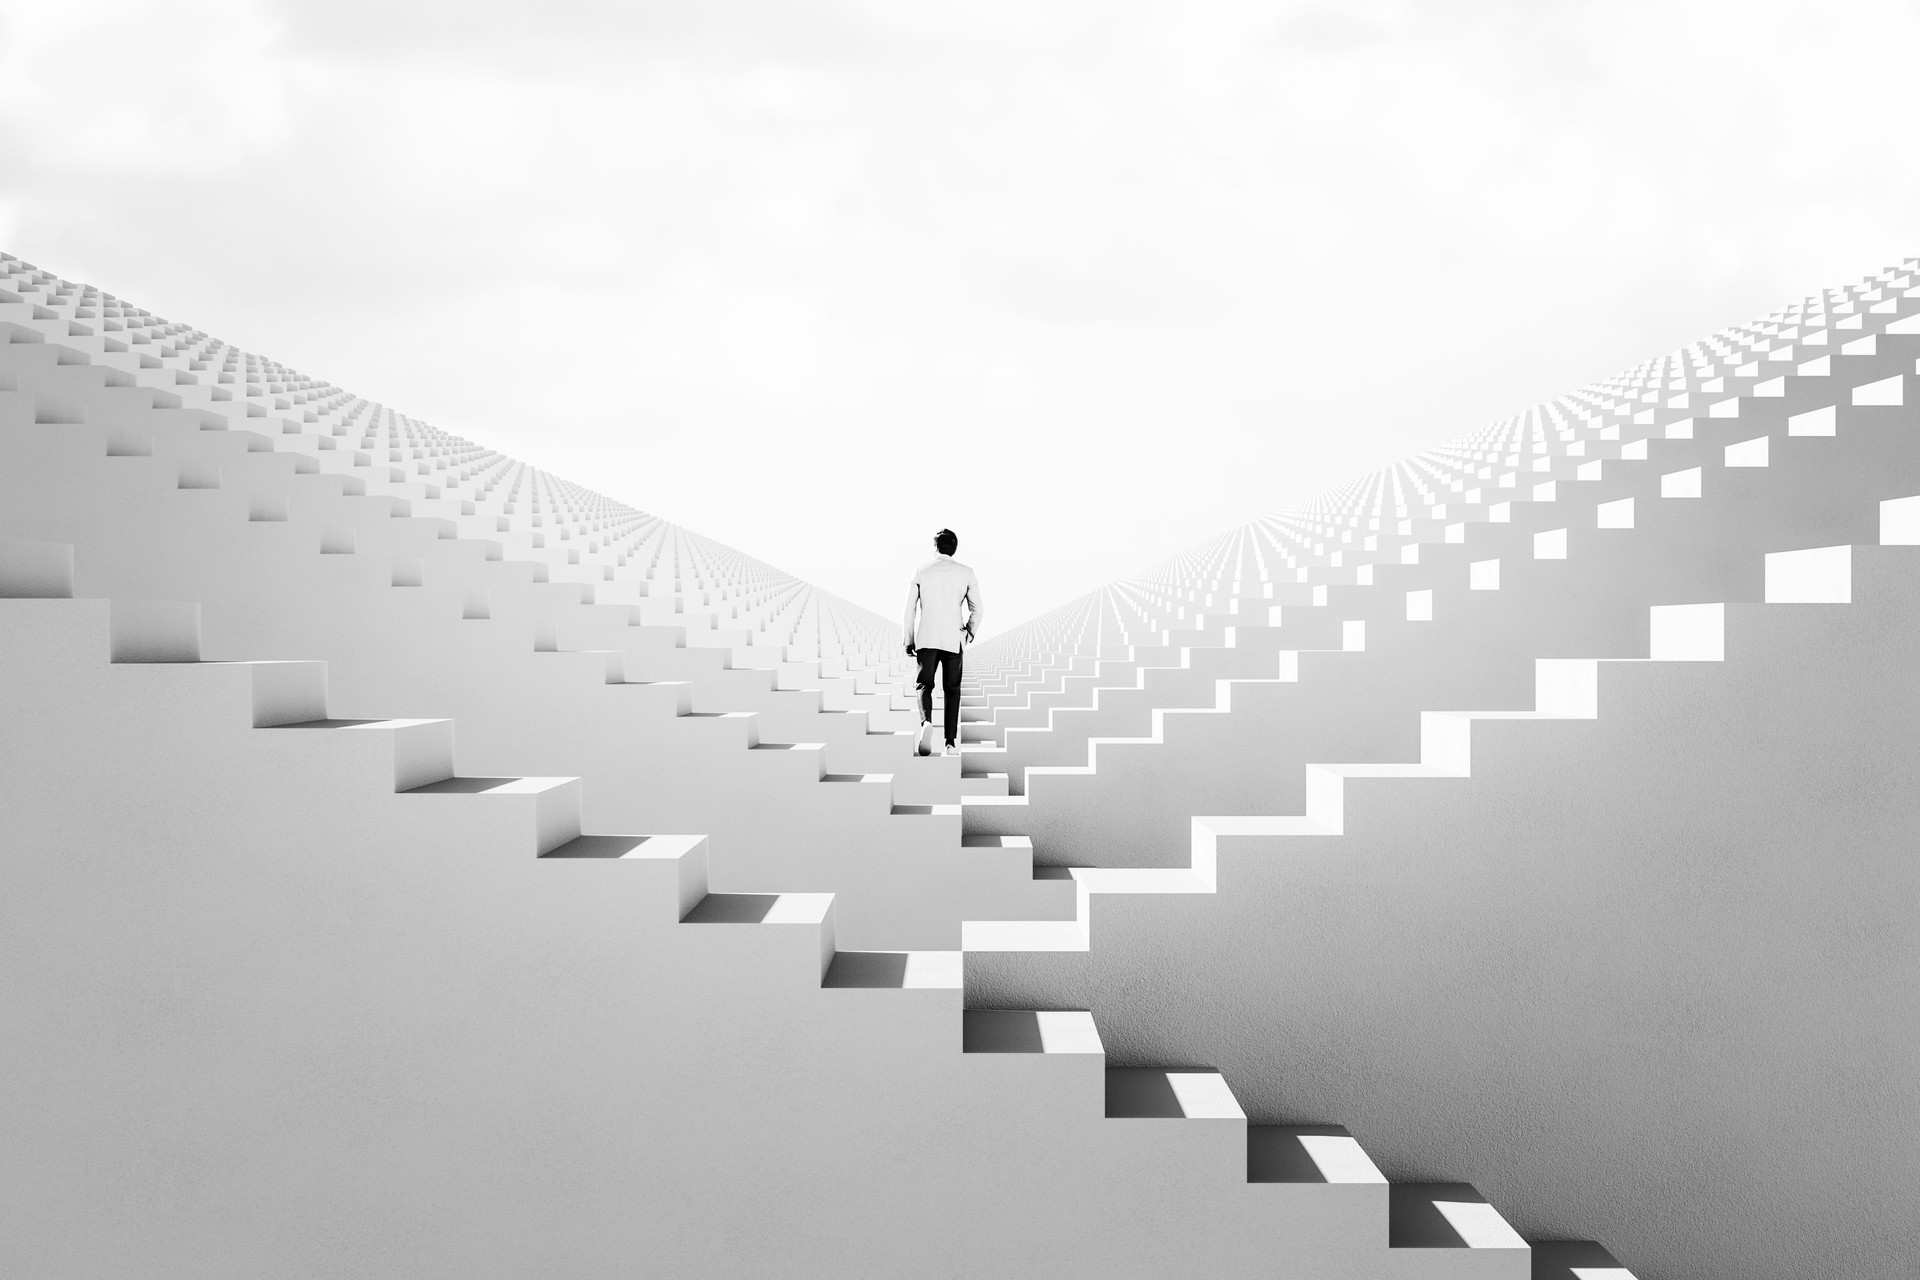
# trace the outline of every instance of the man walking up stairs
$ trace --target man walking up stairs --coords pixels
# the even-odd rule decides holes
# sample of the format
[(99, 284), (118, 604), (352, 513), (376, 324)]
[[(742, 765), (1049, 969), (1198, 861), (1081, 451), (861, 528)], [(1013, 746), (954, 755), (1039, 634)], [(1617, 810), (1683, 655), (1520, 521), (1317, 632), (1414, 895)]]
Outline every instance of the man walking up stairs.
[(982, 617), (979, 585), (973, 569), (952, 559), (958, 545), (957, 534), (943, 528), (934, 537), (937, 558), (918, 570), (911, 585), (903, 623), (906, 653), (919, 659), (918, 681), (921, 716), (920, 738), (915, 742), (918, 755), (931, 754), (932, 696), (935, 668), (939, 668), (944, 702), (944, 756), (957, 754), (963, 646), (972, 642)]

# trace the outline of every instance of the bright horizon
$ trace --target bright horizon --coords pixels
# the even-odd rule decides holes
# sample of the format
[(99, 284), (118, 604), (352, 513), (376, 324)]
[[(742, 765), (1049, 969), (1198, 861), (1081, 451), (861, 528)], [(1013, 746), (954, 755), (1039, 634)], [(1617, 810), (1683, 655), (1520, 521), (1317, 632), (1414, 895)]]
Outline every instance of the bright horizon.
[(697, 7), (285, 0), (194, 0), (162, 9), (121, 0), (0, 3), (0, 247), (734, 546), (890, 619), (943, 524), (983, 578), (991, 635), (1233, 527), (1680, 345), (1898, 262), (1920, 242), (1920, 175), (1902, 163), (1920, 95), (1900, 60), (1920, 30), (1911, 6), (1875, 0), (1816, 15), (1783, 2), (1105, 5), (997, 0), (954, 10), (851, 0), (727, 1)]

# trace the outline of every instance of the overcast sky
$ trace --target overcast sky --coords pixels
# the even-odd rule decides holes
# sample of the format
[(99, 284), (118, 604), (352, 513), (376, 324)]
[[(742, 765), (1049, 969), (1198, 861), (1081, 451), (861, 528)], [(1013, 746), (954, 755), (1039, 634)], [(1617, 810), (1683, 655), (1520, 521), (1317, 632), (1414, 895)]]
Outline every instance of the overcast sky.
[(1634, 2), (1304, 3), (796, 0), (636, 3), (596, 0), (0, 0), (0, 247), (690, 526), (891, 616), (936, 527), (952, 525), (983, 579), (996, 631), (1193, 542), (1719, 328), (1920, 251), (1920, 9), (1911, 3)]

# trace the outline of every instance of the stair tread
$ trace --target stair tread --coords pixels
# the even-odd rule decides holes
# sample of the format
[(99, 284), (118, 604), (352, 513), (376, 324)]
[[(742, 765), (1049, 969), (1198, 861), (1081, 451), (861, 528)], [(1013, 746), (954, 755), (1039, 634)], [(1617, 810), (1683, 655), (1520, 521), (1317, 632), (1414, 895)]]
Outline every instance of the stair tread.
[(1280, 1126), (1252, 1125), (1248, 1132), (1248, 1178), (1250, 1182), (1387, 1183), (1375, 1165), (1346, 1130), (1338, 1126)]
[(818, 923), (824, 916), (833, 895), (820, 893), (708, 893), (681, 919), (684, 924), (767, 924)]
[(1108, 1067), (1106, 1074), (1106, 1116), (1115, 1118), (1225, 1119), (1245, 1121), (1245, 1116), (1220, 1073), (1205, 1067), (1166, 1068)]
[(1533, 1241), (1532, 1246), (1532, 1280), (1635, 1280), (1632, 1272), (1620, 1264), (1608, 1250), (1594, 1241)]
[(585, 858), (622, 858), (653, 838), (649, 836), (593, 835), (582, 835), (540, 856), (552, 859)]
[(1526, 1243), (1473, 1186), (1463, 1183), (1435, 1183), (1431, 1184), (1392, 1184), (1389, 1194), (1389, 1245), (1396, 1248), (1527, 1248)]
[(975, 1009), (965, 1011), (963, 1022), (963, 1051), (970, 1053), (1105, 1054), (1091, 1013), (1083, 1011), (1046, 1011)]
[(826, 988), (961, 989), (963, 976), (961, 953), (954, 951), (844, 951), (835, 953), (823, 983)]

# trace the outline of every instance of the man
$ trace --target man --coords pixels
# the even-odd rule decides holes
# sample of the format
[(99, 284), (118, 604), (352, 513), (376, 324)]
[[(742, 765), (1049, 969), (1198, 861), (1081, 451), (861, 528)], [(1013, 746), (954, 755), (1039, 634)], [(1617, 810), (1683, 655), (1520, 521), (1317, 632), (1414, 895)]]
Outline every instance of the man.
[(916, 753), (922, 756), (932, 755), (932, 692), (935, 669), (939, 668), (944, 700), (944, 746), (940, 755), (957, 755), (963, 646), (972, 642), (983, 617), (979, 584), (971, 568), (952, 559), (958, 544), (957, 535), (944, 528), (934, 536), (937, 558), (917, 571), (911, 587), (903, 625), (907, 655), (917, 656), (921, 730), (916, 737)]

